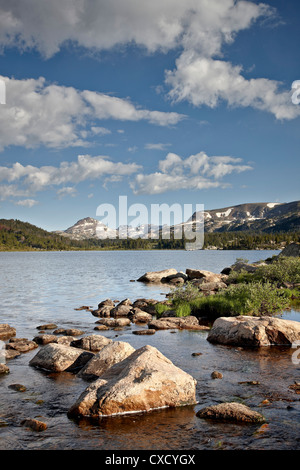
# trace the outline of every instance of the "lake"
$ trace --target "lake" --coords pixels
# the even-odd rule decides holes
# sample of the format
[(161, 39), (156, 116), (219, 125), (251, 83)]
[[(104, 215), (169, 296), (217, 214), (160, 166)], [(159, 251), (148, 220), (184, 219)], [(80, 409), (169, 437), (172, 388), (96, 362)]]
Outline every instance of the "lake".
[[(182, 330), (172, 334), (170, 330), (156, 332), (153, 336), (136, 336), (131, 333), (137, 326), (133, 325), (120, 331), (109, 330), (100, 333), (110, 338), (128, 342), (135, 348), (148, 344), (156, 347), (179, 367), (197, 379), (197, 406), (168, 410), (160, 410), (145, 414), (122, 416), (102, 419), (99, 424), (82, 419), (78, 424), (67, 418), (67, 411), (88, 384), (71, 373), (51, 374), (29, 367), (28, 363), (37, 350), (22, 355), (8, 362), (11, 374), (0, 378), (0, 449), (221, 449), (297, 449), (300, 442), (300, 415), (299, 396), (287, 388), (296, 381), (300, 381), (300, 368), (292, 363), (291, 356), (295, 350), (281, 347), (263, 348), (257, 351), (212, 345), (206, 341), (207, 332)], [(96, 318), (86, 310), (74, 310), (84, 304), (96, 308), (99, 302), (107, 298), (115, 300), (146, 298), (164, 299), (169, 288), (163, 285), (148, 285), (133, 281), (146, 272), (172, 268), (183, 271), (187, 268), (197, 268), (218, 272), (234, 263), (237, 257), (246, 258), (251, 262), (266, 259), (279, 251), (156, 251), (22, 252), (1, 252), (0, 290), (1, 323), (7, 323), (16, 328), (18, 337), (32, 338), (38, 333), (37, 326), (46, 323), (56, 323), (59, 328), (71, 327), (80, 328), (87, 334), (93, 334)], [(239, 401), (264, 414), (269, 426), (260, 431), (257, 425), (245, 425), (213, 423), (199, 419), (195, 415), (199, 408), (224, 401)], [(39, 417), (47, 423), (49, 429), (37, 434), (19, 425), (27, 417)], [(26, 393), (15, 392), (7, 386), (13, 383), (20, 383), (26, 386)], [(300, 312), (282, 312), (282, 317), (300, 321)], [(223, 380), (214, 380), (209, 376), (214, 369), (222, 372)], [(254, 386), (244, 385), (238, 382), (257, 380), (261, 385)], [(261, 408), (261, 402), (268, 398), (271, 405)], [(192, 352), (202, 352), (201, 356), (191, 357)]]

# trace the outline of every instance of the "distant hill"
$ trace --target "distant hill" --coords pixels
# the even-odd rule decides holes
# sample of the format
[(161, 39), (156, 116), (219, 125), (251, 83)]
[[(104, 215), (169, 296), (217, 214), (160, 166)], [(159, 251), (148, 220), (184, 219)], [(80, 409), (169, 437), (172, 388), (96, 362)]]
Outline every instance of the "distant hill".
[(60, 250), (79, 249), (75, 242), (60, 235), (52, 233), (29, 223), (13, 219), (8, 220), (6, 219), (0, 219), (0, 250), (39, 250)]

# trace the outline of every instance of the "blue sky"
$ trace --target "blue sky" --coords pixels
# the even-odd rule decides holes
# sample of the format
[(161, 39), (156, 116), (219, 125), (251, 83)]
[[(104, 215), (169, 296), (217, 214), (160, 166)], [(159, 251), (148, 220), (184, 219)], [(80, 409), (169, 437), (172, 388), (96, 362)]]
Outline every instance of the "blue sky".
[(287, 202), (299, 199), (300, 104), (292, 103), (292, 83), (300, 78), (300, 2), (288, 0), (259, 2), (226, 0), (153, 0), (149, 2), (138, 0), (52, 0), (18, 0), (11, 2), (0, 0), (0, 75), (6, 86), (6, 104), (0, 104), (0, 217), (24, 220), (49, 230), (66, 229), (84, 216), (96, 217), (97, 206), (106, 202), (117, 206), (119, 195), (127, 195), (129, 204), (203, 204), (206, 210), (248, 202)]

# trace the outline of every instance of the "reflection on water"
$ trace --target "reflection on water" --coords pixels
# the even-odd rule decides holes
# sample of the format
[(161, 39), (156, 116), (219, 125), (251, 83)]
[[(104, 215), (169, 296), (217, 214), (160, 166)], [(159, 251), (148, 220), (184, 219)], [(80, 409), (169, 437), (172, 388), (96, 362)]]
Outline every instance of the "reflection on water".
[[(209, 344), (206, 331), (159, 331), (148, 337), (132, 335), (132, 329), (141, 328), (135, 325), (120, 331), (109, 330), (100, 333), (111, 338), (129, 342), (135, 349), (148, 344), (156, 347), (179, 367), (191, 374), (197, 381), (197, 406), (158, 410), (149, 413), (105, 418), (97, 421), (83, 420), (76, 422), (67, 418), (67, 411), (88, 384), (71, 373), (49, 373), (29, 367), (28, 363), (37, 351), (31, 351), (9, 361), (10, 374), (0, 378), (0, 449), (235, 449), (298, 449), (300, 442), (300, 397), (288, 387), (300, 378), (300, 366), (294, 365), (291, 359), (294, 349), (283, 347), (262, 348), (254, 350)], [(0, 257), (5, 269), (1, 270), (1, 323), (8, 323), (17, 328), (17, 336), (32, 338), (37, 334), (36, 326), (51, 321), (61, 327), (76, 326), (91, 335), (97, 319), (88, 312), (73, 310), (82, 304), (96, 306), (99, 301), (109, 297), (115, 299), (146, 297), (161, 298), (161, 293), (167, 291), (166, 287), (131, 283), (129, 279), (136, 279), (146, 271), (173, 267), (183, 271), (188, 267), (200, 267), (218, 272), (224, 267), (233, 263), (238, 256), (254, 260), (271, 256), (269, 252), (115, 252), (89, 253), (1, 253)], [(264, 414), (268, 422), (268, 427), (213, 422), (197, 418), (194, 414), (202, 407), (224, 401), (239, 401)], [(35, 433), (19, 425), (27, 417), (40, 419), (48, 423), (47, 431)], [(282, 317), (299, 321), (300, 313), (294, 310), (282, 313)], [(21, 383), (28, 389), (21, 393), (8, 388), (12, 383)], [(215, 370), (222, 372), (223, 380), (213, 380), (210, 373)], [(202, 352), (200, 356), (191, 356), (195, 352)], [(245, 382), (259, 382), (253, 386)]]

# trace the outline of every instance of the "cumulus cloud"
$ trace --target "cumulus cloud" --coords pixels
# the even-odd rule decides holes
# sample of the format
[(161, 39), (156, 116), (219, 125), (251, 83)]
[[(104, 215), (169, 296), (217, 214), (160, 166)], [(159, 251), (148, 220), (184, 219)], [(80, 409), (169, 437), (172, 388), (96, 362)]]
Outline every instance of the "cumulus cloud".
[[(243, 77), (242, 67), (223, 60), (223, 45), (232, 43), (240, 32), (251, 27), (254, 23), (260, 20), (262, 24), (272, 21), (276, 24), (276, 10), (268, 5), (248, 0), (155, 0), (148, 1), (139, 0), (53, 0), (49, 2), (42, 2), (38, 0), (16, 0), (12, 1), (0, 0), (0, 49), (15, 46), (21, 49), (36, 49), (46, 58), (51, 57), (69, 42), (91, 50), (108, 50), (115, 47), (134, 44), (152, 53), (159, 51), (166, 52), (177, 47), (179, 54), (175, 68), (166, 72), (166, 84), (170, 87), (169, 96), (174, 101), (186, 100), (197, 106), (205, 106), (216, 107), (223, 99), (229, 106), (250, 107), (272, 113), (278, 119), (292, 119), (299, 116), (299, 107), (292, 107), (289, 92), (280, 92), (280, 84), (274, 80), (260, 78), (248, 80)], [(157, 124), (164, 125), (178, 122), (178, 115), (138, 109), (128, 101), (87, 91), (79, 97), (84, 100), (88, 108), (93, 107), (95, 115), (101, 120), (114, 115), (121, 119), (137, 120), (144, 119)], [(71, 121), (67, 119), (66, 127), (61, 130), (74, 144), (78, 138), (72, 126)], [(50, 132), (46, 139), (50, 141), (57, 140), (57, 131), (51, 136)]]
[(250, 107), (271, 113), (278, 119), (293, 119), (300, 115), (300, 108), (292, 104), (290, 91), (280, 91), (280, 83), (274, 80), (266, 79), (245, 79), (242, 75), (242, 66), (234, 66), (228, 62), (200, 56), (194, 52), (186, 51), (177, 59), (175, 70), (166, 72), (166, 81), (170, 86), (169, 97), (175, 101), (187, 101), (198, 107), (205, 105), (214, 109), (222, 101), (227, 102), (230, 107)]
[(138, 173), (130, 185), (135, 194), (159, 194), (168, 191), (172, 191), (184, 189), (190, 189), (197, 190), (215, 188), (225, 188), (230, 185), (226, 182), (222, 181), (222, 178), (232, 173), (239, 173), (254, 169), (249, 165), (242, 164), (242, 159), (229, 156), (214, 156), (210, 157), (204, 152), (200, 152), (183, 159), (178, 155), (173, 153), (169, 153), (164, 160), (159, 161), (159, 171), (151, 174)]
[[(49, 2), (42, 2), (38, 0), (15, 0), (10, 2), (0, 0), (0, 48), (16, 46), (22, 49), (36, 49), (46, 58), (51, 57), (70, 41), (91, 50), (108, 50), (115, 47), (134, 44), (152, 53), (159, 51), (165, 52), (177, 48), (180, 52), (174, 69), (166, 72), (166, 84), (170, 87), (169, 96), (174, 101), (186, 100), (197, 106), (216, 107), (223, 99), (229, 106), (250, 107), (272, 113), (278, 119), (292, 119), (299, 116), (299, 107), (292, 107), (289, 92), (280, 91), (280, 84), (274, 80), (260, 78), (248, 80), (243, 77), (242, 67), (223, 60), (223, 45), (233, 43), (239, 32), (249, 28), (260, 19), (262, 24), (276, 20), (276, 10), (268, 5), (248, 0), (157, 0), (148, 1), (125, 0), (53, 0)], [(178, 122), (178, 115), (138, 109), (128, 101), (87, 91), (81, 98), (89, 108), (94, 106), (94, 113), (100, 120), (112, 115), (118, 115), (120, 119), (138, 120), (143, 119), (162, 125)], [(71, 121), (67, 119), (66, 127), (61, 129), (74, 144), (77, 139)], [(57, 140), (57, 131), (54, 136), (48, 135), (46, 139), (50, 141)]]
[(180, 121), (184, 116), (174, 112), (162, 112), (139, 109), (127, 99), (123, 99), (97, 92), (85, 90), (81, 91), (71, 87), (59, 86), (55, 84), (47, 84), (45, 78), (18, 80), (6, 77), (0, 77), (6, 84), (6, 105), (1, 106), (0, 121), (0, 149), (10, 145), (15, 145), (33, 148), (42, 145), (54, 148), (77, 146), (89, 146), (89, 141), (85, 140), (91, 135), (105, 135), (112, 132), (107, 128), (90, 124), (91, 120), (104, 120), (111, 119), (123, 121), (134, 121), (145, 120), (153, 124), (164, 126), (174, 125)]
[(6, 182), (0, 188), (0, 198), (5, 199), (9, 197), (24, 196), (32, 195), (36, 192), (54, 187), (63, 186), (57, 190), (57, 195), (61, 197), (75, 194), (75, 188), (67, 185), (79, 183), (88, 180), (96, 180), (111, 177), (122, 179), (122, 177), (131, 175), (137, 172), (141, 167), (135, 163), (130, 163), (114, 162), (110, 160), (105, 156), (78, 155), (77, 161), (67, 162), (62, 162), (59, 167), (51, 166), (44, 166), (38, 167), (30, 165), (24, 166), (18, 162), (9, 167), (0, 167), (0, 181)]

